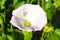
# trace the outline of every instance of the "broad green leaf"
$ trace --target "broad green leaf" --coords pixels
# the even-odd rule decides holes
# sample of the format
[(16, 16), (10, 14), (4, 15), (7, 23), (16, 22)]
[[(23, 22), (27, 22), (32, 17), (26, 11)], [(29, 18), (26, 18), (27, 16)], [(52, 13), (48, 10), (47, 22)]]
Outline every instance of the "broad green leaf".
[(3, 19), (5, 15), (3, 14), (5, 13), (0, 13), (0, 14)]
[(0, 35), (0, 40), (3, 40), (1, 36)]
[(47, 19), (51, 20), (52, 18), (52, 16), (51, 9), (46, 11), (47, 15)]
[(21, 2), (17, 2), (15, 5), (15, 9), (19, 7), (24, 4), (26, 3), (23, 1)]
[(45, 8), (48, 9), (52, 7), (52, 1), (50, 0), (45, 4)]
[(6, 7), (3, 5), (1, 5), (1, 9), (4, 9)]
[(13, 2), (14, 6), (18, 1), (19, 0), (13, 0), (14, 4)]
[(8, 32), (12, 32), (13, 30), (8, 28), (7, 30)]
[(4, 9), (6, 7), (4, 5), (6, 0), (1, 0), (0, 3), (1, 9)]
[(55, 29), (55, 33), (59, 36), (60, 36), (60, 29)]
[(47, 33), (45, 40), (60, 40), (60, 37), (55, 34), (56, 33), (51, 32), (49, 33)]
[(7, 38), (6, 34), (2, 34), (2, 36), (3, 40), (6, 40)]
[(45, 4), (46, 15), (47, 13), (47, 19), (51, 20), (52, 18), (52, 1), (50, 0)]
[(24, 40), (24, 36), (22, 32), (19, 30), (13, 30), (13, 31), (11, 35), (13, 39), (14, 40)]
[(13, 40), (13, 38), (9, 35), (7, 35), (8, 40)]

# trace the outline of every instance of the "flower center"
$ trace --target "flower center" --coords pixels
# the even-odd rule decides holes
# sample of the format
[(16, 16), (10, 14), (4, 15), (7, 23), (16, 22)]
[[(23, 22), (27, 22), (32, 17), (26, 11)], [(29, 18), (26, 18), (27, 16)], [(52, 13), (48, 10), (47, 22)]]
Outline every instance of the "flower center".
[(31, 27), (31, 23), (27, 20), (26, 19), (22, 19), (22, 21), (21, 22), (24, 27)]

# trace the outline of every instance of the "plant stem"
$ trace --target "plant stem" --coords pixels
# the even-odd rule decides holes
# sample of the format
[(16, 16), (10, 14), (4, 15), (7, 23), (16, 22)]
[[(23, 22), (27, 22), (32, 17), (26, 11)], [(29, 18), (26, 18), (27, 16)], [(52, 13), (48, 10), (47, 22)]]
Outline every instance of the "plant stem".
[(42, 0), (42, 7), (44, 10), (44, 0)]
[(31, 0), (30, 4), (32, 4), (33, 0)]
[(28, 5), (29, 1), (29, 0), (26, 0)]
[(40, 5), (40, 0), (38, 0), (38, 5)]
[(42, 35), (41, 40), (44, 40), (44, 37), (43, 39), (44, 35), (45, 32), (43, 31)]

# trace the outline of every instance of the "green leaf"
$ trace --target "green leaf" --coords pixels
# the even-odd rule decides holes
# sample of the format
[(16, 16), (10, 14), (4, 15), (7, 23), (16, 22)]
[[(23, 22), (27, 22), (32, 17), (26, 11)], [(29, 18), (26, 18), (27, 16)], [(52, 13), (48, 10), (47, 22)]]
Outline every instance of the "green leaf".
[(51, 10), (47, 10), (46, 14), (47, 12), (47, 17), (50, 21), (52, 19), (52, 15)]
[(60, 29), (55, 29), (55, 33), (59, 36), (60, 36)]
[(26, 3), (23, 1), (21, 2), (17, 2), (15, 5), (15, 9), (19, 7), (24, 4)]
[(13, 31), (11, 35), (13, 39), (14, 40), (24, 40), (24, 36), (22, 32), (19, 30), (13, 30)]
[(0, 3), (1, 9), (4, 9), (6, 7), (4, 5), (6, 0), (1, 0)]
[(4, 9), (6, 7), (3, 5), (1, 5), (1, 9)]
[(0, 35), (0, 40), (3, 40), (1, 36)]
[(17, 0), (12, 1), (14, 2), (13, 5), (14, 5), (19, 1)]
[(52, 11), (51, 13), (52, 9), (52, 1), (50, 0), (45, 4), (46, 15), (47, 13), (47, 19), (51, 20), (52, 18)]
[(13, 40), (13, 38), (9, 35), (7, 35), (8, 40)]
[(50, 33), (47, 33), (45, 40), (60, 40), (60, 37), (54, 33), (52, 32), (48, 32)]
[(46, 9), (51, 8), (52, 5), (52, 1), (50, 0), (45, 4), (45, 7)]
[(6, 34), (2, 34), (2, 36), (3, 40), (6, 40), (7, 38)]

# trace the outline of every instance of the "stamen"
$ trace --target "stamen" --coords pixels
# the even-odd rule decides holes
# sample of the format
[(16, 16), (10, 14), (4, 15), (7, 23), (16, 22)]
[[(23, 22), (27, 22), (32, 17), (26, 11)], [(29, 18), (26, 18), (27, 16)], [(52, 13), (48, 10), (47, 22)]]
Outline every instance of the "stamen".
[(28, 20), (24, 19), (22, 21), (22, 25), (25, 27), (30, 27), (31, 25), (31, 24)]

